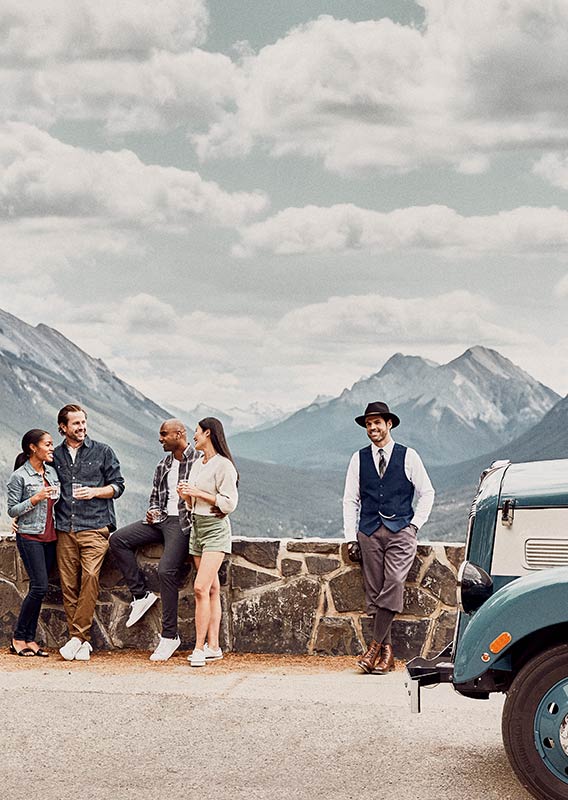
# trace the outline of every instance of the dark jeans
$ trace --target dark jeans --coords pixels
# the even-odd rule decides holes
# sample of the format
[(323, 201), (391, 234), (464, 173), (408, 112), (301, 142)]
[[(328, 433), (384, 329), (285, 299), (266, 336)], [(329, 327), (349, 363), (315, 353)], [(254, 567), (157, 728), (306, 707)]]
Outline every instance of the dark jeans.
[(162, 637), (174, 639), (177, 635), (178, 598), (180, 569), (189, 553), (189, 537), (181, 532), (178, 516), (168, 516), (164, 522), (151, 525), (139, 521), (119, 529), (109, 537), (110, 549), (118, 563), (129, 589), (134, 596), (144, 595), (146, 588), (145, 578), (138, 564), (135, 552), (138, 547), (152, 543), (163, 543), (164, 550), (158, 566), (158, 574), (162, 607)]
[(14, 639), (29, 642), (35, 641), (37, 626), (43, 600), (48, 590), (48, 576), (55, 560), (56, 542), (43, 542), (26, 539), (17, 535), (17, 547), (29, 578), (29, 584), (28, 593), (23, 601), (14, 632)]

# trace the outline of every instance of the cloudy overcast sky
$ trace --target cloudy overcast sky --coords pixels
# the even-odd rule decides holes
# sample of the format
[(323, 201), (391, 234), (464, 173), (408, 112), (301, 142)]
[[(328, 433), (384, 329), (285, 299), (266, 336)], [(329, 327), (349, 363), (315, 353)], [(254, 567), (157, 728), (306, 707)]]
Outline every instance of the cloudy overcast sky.
[(377, 369), (396, 351), (446, 362), (476, 343), (495, 348), (562, 394), (568, 393), (568, 93), (568, 2), (564, 0), (293, 0), (120, 0), (2, 0), (0, 7), (0, 215), (1, 307), (31, 323), (50, 323), (156, 401), (189, 409), (201, 401), (224, 410), (257, 402), (289, 409), (308, 403), (319, 393), (334, 394)]

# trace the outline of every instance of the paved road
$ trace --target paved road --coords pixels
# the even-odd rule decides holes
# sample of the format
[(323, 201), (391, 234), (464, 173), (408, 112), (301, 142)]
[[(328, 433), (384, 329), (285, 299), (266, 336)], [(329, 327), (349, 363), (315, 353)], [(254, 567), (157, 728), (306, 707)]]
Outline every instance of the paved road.
[(129, 674), (100, 674), (81, 664), (82, 669), (38, 669), (0, 672), (0, 792), (5, 800), (140, 800), (144, 798), (176, 800), (348, 800), (531, 800), (511, 773), (500, 739), (500, 697), (483, 702), (463, 699), (446, 686), (425, 693), (422, 715), (410, 716), (401, 672), (382, 677), (358, 675), (350, 671), (305, 674), (283, 669), (265, 673), (239, 671), (191, 670), (185, 665)]

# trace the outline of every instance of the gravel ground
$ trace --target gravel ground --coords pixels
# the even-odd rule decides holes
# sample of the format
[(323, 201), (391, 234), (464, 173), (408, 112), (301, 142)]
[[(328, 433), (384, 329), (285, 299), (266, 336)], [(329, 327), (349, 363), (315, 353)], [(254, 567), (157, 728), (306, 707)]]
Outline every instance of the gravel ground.
[(425, 693), (422, 715), (410, 715), (402, 669), (385, 676), (365, 676), (354, 670), (352, 658), (234, 655), (201, 669), (191, 669), (182, 653), (163, 664), (148, 662), (148, 652), (97, 652), (90, 663), (66, 662), (54, 653), (49, 659), (26, 658), (0, 653), (0, 796), (15, 800), (37, 797), (47, 800), (224, 800), (409, 800), (530, 800), (511, 772), (500, 738), (501, 696), (482, 703), (458, 696), (448, 685)]
[[(169, 670), (185, 667), (190, 668), (186, 660), (191, 651), (178, 651), (166, 662), (149, 662), (149, 651), (122, 650), (118, 651), (95, 651), (89, 662), (65, 661), (56, 650), (50, 648), (50, 658), (26, 658), (13, 655), (6, 650), (0, 651), (0, 670), (75, 669), (83, 669), (99, 673), (118, 674), (143, 671), (150, 669), (165, 673)], [(226, 653), (223, 659), (207, 666), (207, 670), (212, 669), (220, 673), (239, 671), (256, 672), (278, 672), (283, 670), (297, 672), (321, 672), (353, 670), (356, 657), (300, 656), (243, 654)], [(404, 670), (404, 662), (398, 661), (397, 670)]]

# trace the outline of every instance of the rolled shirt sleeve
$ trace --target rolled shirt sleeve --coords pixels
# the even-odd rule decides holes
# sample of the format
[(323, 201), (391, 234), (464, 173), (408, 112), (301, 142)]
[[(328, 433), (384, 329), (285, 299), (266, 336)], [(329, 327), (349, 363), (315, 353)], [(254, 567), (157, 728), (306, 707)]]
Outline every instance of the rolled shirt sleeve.
[(112, 448), (107, 445), (105, 449), (105, 457), (103, 465), (104, 486), (112, 486), (114, 493), (114, 499), (119, 498), (123, 493), (125, 489), (125, 484), (124, 479), (121, 473), (120, 465), (117, 457)]

